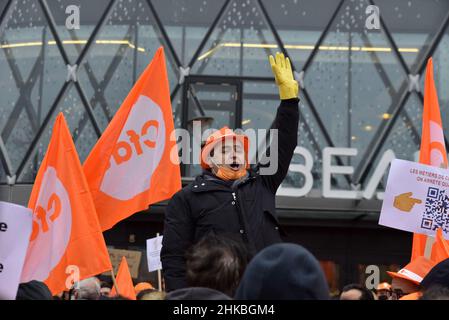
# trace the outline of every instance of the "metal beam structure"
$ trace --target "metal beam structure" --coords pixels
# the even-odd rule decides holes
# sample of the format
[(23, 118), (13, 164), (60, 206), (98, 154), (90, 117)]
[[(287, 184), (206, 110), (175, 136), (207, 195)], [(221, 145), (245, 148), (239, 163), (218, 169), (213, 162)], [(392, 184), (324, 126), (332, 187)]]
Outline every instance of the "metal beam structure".
[[(36, 0), (43, 19), (42, 47), (31, 67), (29, 75), (24, 76), (18, 66), (20, 62), (14, 51), (8, 48), (9, 43), (3, 35), (6, 31), (8, 19), (21, 4), (16, 0), (8, 0), (0, 14), (0, 42), (12, 79), (19, 94), (17, 99), (6, 117), (5, 125), (1, 128), (0, 141), (0, 164), (8, 176), (16, 176), (20, 179), (26, 166), (33, 157), (38, 143), (49, 126), (50, 122), (68, 91), (72, 88), (78, 93), (83, 110), (83, 114), (72, 131), (75, 142), (86, 127), (90, 123), (98, 136), (102, 135), (96, 111), (103, 112), (106, 119), (110, 121), (113, 115), (110, 109), (105, 93), (124, 58), (123, 50), (131, 50), (129, 45), (121, 43), (102, 76), (96, 75), (90, 61), (86, 61), (87, 54), (95, 43), (119, 0), (109, 0), (103, 11), (99, 13), (99, 19), (83, 47), (76, 41), (81, 41), (73, 31), (68, 31), (79, 56), (73, 64), (69, 60), (65, 45), (48, 4), (48, 0)], [(381, 121), (366, 149), (352, 179), (346, 177), (349, 185), (357, 186), (364, 183), (373, 165), (399, 117), (405, 117), (405, 122), (410, 125), (413, 141), (418, 145), (420, 134), (404, 106), (413, 93), (423, 102), (423, 92), (408, 92), (408, 75), (419, 75), (423, 73), (427, 60), (435, 51), (449, 25), (449, 12), (433, 35), (430, 46), (419, 56), (419, 61), (412, 69), (408, 66), (399, 48), (382, 16), (380, 18), (381, 30), (395, 59), (405, 75), (397, 90), (386, 72), (386, 67), (379, 63), (379, 52), (368, 52), (369, 59), (378, 66), (377, 71), (380, 79), (388, 89), (392, 102), (385, 111), (391, 115), (390, 119)], [(157, 40), (165, 47), (167, 58), (177, 77), (182, 67), (191, 69), (199, 64), (196, 73), (191, 72), (172, 88), (171, 95), (172, 101), (181, 91), (183, 98), (181, 108), (175, 112), (183, 114), (182, 125), (187, 126), (185, 117), (188, 113), (187, 92), (192, 95), (196, 94), (194, 90), (188, 90), (189, 85), (201, 78), (206, 84), (219, 81), (238, 84), (240, 93), (237, 103), (236, 118), (240, 123), (243, 115), (243, 82), (273, 82), (273, 77), (258, 77), (248, 76), (241, 73), (233, 76), (221, 76), (205, 74), (206, 66), (213, 58), (197, 61), (205, 50), (213, 35), (219, 43), (225, 31), (215, 33), (226, 13), (233, 9), (237, 0), (226, 0), (217, 7), (217, 13), (210, 24), (195, 51), (187, 58), (184, 54), (188, 35), (183, 27), (182, 52), (178, 53), (173, 44), (173, 36), (160, 17), (157, 9), (152, 0), (143, 0), (150, 17), (150, 24), (156, 32)], [(76, 65), (86, 73), (88, 82), (67, 81), (60, 84), (60, 88), (55, 88), (55, 97), (48, 107), (46, 114), (42, 113), (42, 87), (45, 80), (43, 62), (50, 57), (45, 52), (48, 39), (53, 40), (60, 58), (66, 66)], [(315, 152), (326, 146), (333, 147), (336, 143), (319, 110), (310, 88), (301, 88), (305, 105), (315, 124), (319, 134), (323, 139), (313, 136), (311, 126), (302, 116), (301, 119), (304, 129), (310, 136), (312, 146)], [(24, 115), (29, 122), (33, 137), (20, 163), (12, 165), (8, 141), (20, 124), (19, 118)], [(339, 0), (319, 34), (318, 38), (300, 71), (306, 74), (317, 58), (320, 48), (326, 39), (348, 0)], [(259, 13), (265, 29), (273, 34), (277, 48), (288, 56), (290, 48), (286, 45), (263, 0), (253, 0), (252, 4)], [(138, 42), (140, 37), (138, 24), (119, 21), (115, 22), (129, 27), (123, 40), (135, 39), (132, 65), (133, 71), (133, 80), (137, 78)], [(41, 101), (35, 102), (30, 96), (38, 82)], [(240, 69), (245, 61), (242, 44), (240, 50)], [(364, 34), (360, 35), (366, 46), (373, 46)], [(260, 43), (266, 44), (265, 34), (258, 34)], [(86, 88), (90, 88), (93, 94), (88, 98)], [(179, 54), (188, 60), (184, 66)], [(340, 165), (344, 164), (343, 160), (337, 157), (337, 161)], [(368, 0), (369, 4), (376, 5), (376, 0)], [(194, 100), (201, 104), (201, 99), (195, 96)], [(269, 52), (269, 48), (263, 47), (264, 51)], [(242, 36), (244, 27), (240, 27)]]

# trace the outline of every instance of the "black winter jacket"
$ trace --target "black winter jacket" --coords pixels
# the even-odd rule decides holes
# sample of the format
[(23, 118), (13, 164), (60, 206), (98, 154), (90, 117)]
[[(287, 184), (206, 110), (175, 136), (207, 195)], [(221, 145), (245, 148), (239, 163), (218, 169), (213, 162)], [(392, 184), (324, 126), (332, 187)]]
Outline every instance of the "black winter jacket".
[(299, 118), (298, 99), (281, 100), (272, 129), (278, 129), (278, 171), (272, 175), (260, 175), (252, 171), (237, 184), (223, 181), (206, 172), (196, 177), (195, 181), (185, 187), (174, 195), (166, 208), (161, 256), (162, 267), (167, 292), (188, 286), (185, 279), (185, 254), (189, 247), (210, 232), (222, 234), (238, 235), (253, 254), (274, 243), (281, 242), (279, 224), (275, 209), (275, 193), (286, 175), (295, 148), (297, 144), (297, 135)]

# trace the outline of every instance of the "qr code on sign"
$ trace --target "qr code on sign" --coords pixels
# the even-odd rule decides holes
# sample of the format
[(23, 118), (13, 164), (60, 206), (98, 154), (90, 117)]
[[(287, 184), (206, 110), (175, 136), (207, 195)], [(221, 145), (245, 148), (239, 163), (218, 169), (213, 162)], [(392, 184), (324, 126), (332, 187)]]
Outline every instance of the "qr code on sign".
[(429, 186), (425, 203), (425, 211), (424, 211), (421, 225), (422, 229), (435, 230), (440, 227), (444, 233), (449, 231), (449, 215), (448, 211), (449, 205), (449, 197), (446, 193), (446, 190), (442, 190), (434, 187), (430, 187)]

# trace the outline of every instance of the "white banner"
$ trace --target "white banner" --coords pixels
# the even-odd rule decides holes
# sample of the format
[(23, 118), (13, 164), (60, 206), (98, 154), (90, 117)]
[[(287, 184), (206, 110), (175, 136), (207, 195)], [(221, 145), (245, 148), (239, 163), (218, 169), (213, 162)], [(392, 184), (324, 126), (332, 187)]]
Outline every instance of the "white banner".
[(160, 254), (162, 246), (162, 240), (163, 236), (157, 236), (157, 237), (149, 239), (147, 239), (147, 252), (148, 268), (149, 272), (160, 270), (162, 269), (161, 261), (160, 258)]
[(408, 161), (395, 159), (391, 165), (382, 207), (379, 224), (401, 230), (434, 236), (437, 228), (442, 228), (443, 236), (449, 240), (449, 170)]
[(0, 300), (15, 300), (19, 283), (32, 229), (32, 212), (30, 209), (10, 203), (0, 201)]

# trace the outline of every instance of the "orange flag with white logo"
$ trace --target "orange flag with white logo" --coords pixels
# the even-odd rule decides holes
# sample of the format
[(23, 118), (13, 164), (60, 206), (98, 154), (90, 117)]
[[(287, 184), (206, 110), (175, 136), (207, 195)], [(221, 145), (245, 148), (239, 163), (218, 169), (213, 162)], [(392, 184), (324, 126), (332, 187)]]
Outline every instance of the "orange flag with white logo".
[(149, 205), (169, 198), (181, 188), (181, 179), (176, 141), (169, 136), (174, 132), (174, 127), (165, 59), (162, 46), (157, 51), (149, 66), (145, 69), (89, 155), (84, 164), (84, 171), (92, 193), (98, 216), (103, 230), (109, 229), (120, 221), (139, 211), (147, 209)]
[[(116, 279), (116, 283), (119, 291), (120, 296), (133, 300), (136, 300), (136, 295), (134, 287), (126, 258), (123, 256), (117, 273)], [(115, 286), (114, 286), (110, 293), (110, 297), (118, 295)]]
[[(433, 65), (432, 58), (430, 58), (427, 63), (424, 87), (424, 104), (421, 143), (419, 157), (419, 162), (423, 164), (447, 168), (447, 156), (441, 119), (437, 93), (434, 82), (433, 71)], [(426, 244), (429, 238), (428, 236), (421, 234), (414, 234), (413, 239), (412, 254), (411, 261), (418, 257), (426, 255)], [(430, 250), (427, 250), (428, 254), (428, 258), (430, 258)]]
[(69, 289), (74, 281), (78, 281), (106, 271), (111, 269), (111, 263), (90, 192), (73, 142), (63, 114), (61, 112), (56, 119), (48, 148), (37, 175), (29, 200), (28, 207), (33, 210), (33, 222), (29, 245), (21, 277), (21, 282), (27, 282), (33, 280), (44, 281), (53, 294)]
[(435, 239), (435, 243), (433, 244), (431, 256), (431, 260), (436, 264), (448, 258), (449, 258), (449, 242), (444, 239), (441, 228), (438, 228), (436, 234)]

